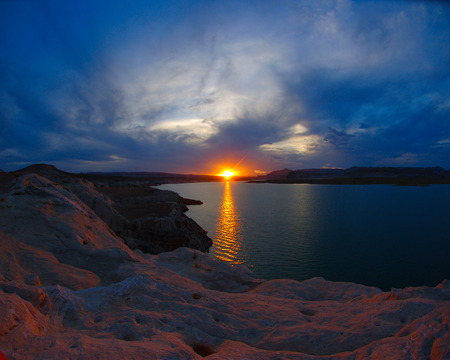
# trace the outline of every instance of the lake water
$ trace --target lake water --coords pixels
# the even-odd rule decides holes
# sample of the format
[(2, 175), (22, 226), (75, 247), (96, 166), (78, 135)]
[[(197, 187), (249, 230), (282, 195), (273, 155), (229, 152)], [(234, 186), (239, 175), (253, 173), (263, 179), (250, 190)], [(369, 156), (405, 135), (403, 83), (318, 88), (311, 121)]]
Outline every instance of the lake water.
[(321, 185), (299, 184), (252, 184), (240, 182), (219, 182), (215, 183), (196, 183), (163, 185), (158, 188), (172, 190), (184, 197), (202, 200), (205, 204), (198, 206), (190, 206), (187, 214), (207, 230), (214, 243), (210, 255), (235, 264), (246, 264), (258, 277), (267, 279), (282, 278), (296, 279), (300, 281), (317, 276), (336, 281), (348, 281), (375, 286), (388, 290), (392, 287), (419, 286), (423, 285), (434, 286), (446, 279), (450, 279), (450, 185), (434, 185), (427, 187), (403, 187), (387, 185)]

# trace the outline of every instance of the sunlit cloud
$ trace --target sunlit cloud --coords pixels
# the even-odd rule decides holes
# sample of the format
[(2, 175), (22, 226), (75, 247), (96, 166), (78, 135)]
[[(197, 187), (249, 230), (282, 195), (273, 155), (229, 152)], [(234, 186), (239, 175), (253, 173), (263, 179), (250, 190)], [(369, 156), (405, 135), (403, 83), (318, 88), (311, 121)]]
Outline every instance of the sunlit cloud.
[(320, 136), (316, 135), (307, 135), (303, 136), (294, 136), (281, 141), (268, 144), (264, 144), (259, 147), (261, 150), (280, 155), (281, 154), (289, 154), (308, 155), (312, 155), (324, 149), (327, 145)]
[[(182, 54), (141, 69), (142, 73), (137, 78), (129, 77), (123, 85), (125, 105), (129, 110), (130, 117), (115, 128), (119, 131), (125, 131), (135, 128), (145, 127), (148, 131), (161, 131), (172, 132), (177, 135), (172, 138), (177, 141), (185, 136), (192, 139), (193, 131), (198, 132), (195, 143), (208, 138), (208, 134), (216, 133), (214, 127), (227, 122), (235, 122), (251, 113), (253, 117), (263, 116), (274, 109), (281, 100), (282, 90), (277, 78), (267, 67), (277, 62), (281, 63), (281, 55), (277, 46), (260, 40), (232, 41), (218, 40), (214, 38), (209, 46), (185, 50)], [(197, 124), (193, 124), (192, 118), (199, 118)], [(192, 125), (200, 125), (196, 130)], [(172, 118), (179, 120), (168, 120)]]
[(110, 159), (114, 161), (122, 161), (127, 160), (116, 155), (110, 155)]
[(217, 133), (217, 128), (214, 127), (214, 124), (209, 121), (202, 119), (181, 119), (177, 120), (169, 120), (156, 123), (146, 129), (151, 133), (166, 133), (173, 138), (173, 141), (184, 141), (187, 143), (200, 145), (211, 136)]
[(287, 135), (283, 140), (267, 144), (263, 144), (259, 146), (260, 149), (266, 152), (278, 155), (285, 154), (310, 155), (317, 153), (322, 148), (326, 147), (327, 145), (323, 138), (317, 135), (311, 134), (306, 134), (309, 130), (304, 124), (297, 123), (286, 130)]
[(293, 135), (297, 135), (302, 134), (308, 131), (307, 127), (301, 124), (294, 124), (289, 130)]

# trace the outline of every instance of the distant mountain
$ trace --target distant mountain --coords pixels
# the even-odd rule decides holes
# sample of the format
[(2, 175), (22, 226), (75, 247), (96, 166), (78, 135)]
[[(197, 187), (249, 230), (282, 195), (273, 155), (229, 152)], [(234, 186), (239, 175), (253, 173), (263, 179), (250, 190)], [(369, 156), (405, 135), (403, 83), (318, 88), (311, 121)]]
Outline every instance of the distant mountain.
[(145, 178), (149, 177), (154, 178), (158, 178), (183, 177), (189, 176), (194, 177), (201, 177), (205, 175), (193, 175), (172, 173), (158, 172), (89, 172), (84, 174), (90, 175), (113, 176), (128, 177)]
[(45, 177), (47, 175), (68, 175), (69, 173), (63, 171), (58, 169), (53, 165), (41, 163), (42, 164), (34, 164), (29, 166), (22, 169), (11, 172), (13, 174), (29, 174), (34, 173)]
[(136, 182), (142, 182), (146, 181), (154, 185), (158, 184), (171, 183), (199, 182), (222, 181), (223, 177), (212, 175), (203, 175), (181, 174), (158, 172), (92, 172), (79, 174), (77, 175), (88, 180), (95, 182), (106, 180), (110, 185), (114, 182), (118, 183), (125, 182), (129, 184)]
[(316, 179), (321, 178), (332, 178), (337, 177), (344, 176), (346, 170), (342, 169), (302, 169), (304, 170), (299, 170), (293, 171), (286, 176), (289, 178), (312, 178)]
[(384, 184), (407, 185), (414, 185), (423, 186), (431, 184), (450, 184), (450, 172), (441, 167), (354, 167), (346, 169), (301, 169), (289, 172), (286, 176), (284, 173), (285, 169), (269, 173), (264, 179), (251, 181), (252, 182), (292, 183), (329, 184)]
[[(441, 167), (353, 167), (346, 169), (300, 169), (293, 171), (287, 168), (272, 171), (264, 176), (259, 176), (257, 181), (270, 182), (281, 182), (330, 183), (355, 184), (383, 183), (409, 184), (413, 182), (418, 184), (445, 183), (450, 183), (450, 172)], [(115, 183), (120, 184), (146, 181), (153, 184), (186, 182), (221, 181), (222, 177), (211, 175), (199, 175), (156, 172), (92, 172), (77, 174), (68, 173), (48, 164), (36, 164), (8, 173), (0, 171), (3, 175), (10, 174), (14, 175), (35, 173), (45, 177), (62, 179), (66, 177), (80, 177), (98, 183), (102, 182), (107, 183), (111, 186)], [(252, 177), (236, 177), (235, 180), (248, 180), (252, 181)]]
[(340, 177), (349, 178), (362, 178), (366, 177), (381, 178), (417, 177), (445, 177), (447, 171), (441, 167), (353, 167), (348, 169), (306, 169), (293, 171), (286, 177), (294, 179), (299, 179), (306, 178), (310, 179), (331, 178), (336, 178)]
[(286, 178), (288, 174), (289, 174), (293, 171), (287, 168), (283, 168), (285, 169), (272, 171), (265, 175), (264, 177), (269, 179), (282, 178)]
[[(210, 182), (223, 181), (223, 177), (216, 175), (203, 175), (185, 174), (158, 172), (99, 172), (71, 173), (60, 170), (53, 165), (45, 164), (34, 164), (18, 170), (8, 173), (1, 173), (3, 178), (5, 174), (11, 176), (34, 173), (50, 179), (64, 182), (70, 181), (75, 178), (84, 179), (92, 182), (100, 186), (117, 186), (144, 185), (155, 185), (167, 183), (202, 182)], [(242, 176), (236, 176), (232, 179), (238, 181), (243, 181), (252, 179), (254, 177)], [(3, 183), (7, 180), (3, 179)]]
[(199, 177), (204, 177), (208, 175), (200, 175), (180, 174), (160, 172), (89, 172), (78, 174), (70, 173), (60, 170), (53, 165), (41, 163), (42, 164), (34, 164), (18, 170), (11, 172), (13, 174), (25, 174), (34, 173), (38, 174), (42, 176), (49, 175), (75, 175), (75, 176), (79, 175), (83, 177), (92, 175), (94, 176), (113, 177), (136, 178), (167, 178), (190, 177), (194, 178)]

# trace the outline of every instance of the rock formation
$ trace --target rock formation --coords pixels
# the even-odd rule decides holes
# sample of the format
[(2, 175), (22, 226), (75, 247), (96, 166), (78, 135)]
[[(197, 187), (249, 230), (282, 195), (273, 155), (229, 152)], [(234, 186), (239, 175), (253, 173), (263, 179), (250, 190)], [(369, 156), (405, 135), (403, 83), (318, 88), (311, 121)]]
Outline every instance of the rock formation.
[(287, 168), (284, 168), (284, 169), (272, 171), (267, 174), (264, 176), (263, 177), (267, 179), (276, 179), (285, 178), (293, 171)]
[(81, 176), (61, 171), (51, 165), (37, 164), (15, 172), (16, 175), (38, 174), (62, 186), (76, 196), (89, 207), (132, 249), (139, 249), (145, 252), (156, 254), (166, 251), (170, 251), (182, 246), (205, 251), (212, 245), (212, 241), (207, 235), (206, 231), (183, 213), (188, 210), (185, 204), (197, 204), (202, 202), (189, 199), (184, 199), (174, 192), (159, 190), (149, 187), (146, 181), (142, 182), (138, 178), (132, 181), (123, 182), (122, 178), (96, 176), (98, 184), (88, 181)]
[[(94, 186), (88, 187), (68, 176), (66, 183), (37, 174), (25, 173), (11, 177), (0, 183), (0, 351), (9, 359), (200, 359), (367, 359), (445, 359), (450, 357), (450, 283), (445, 281), (435, 287), (406, 288), (383, 292), (376, 288), (349, 283), (338, 283), (316, 278), (301, 282), (290, 280), (276, 280), (266, 281), (258, 279), (244, 266), (232, 266), (214, 259), (200, 251), (183, 247), (156, 255), (146, 254), (137, 248), (133, 252), (109, 225), (118, 227), (115, 216), (130, 217), (131, 207), (118, 206), (105, 194), (96, 195)], [(118, 214), (110, 215), (111, 207)], [(161, 211), (172, 212), (170, 207)]]

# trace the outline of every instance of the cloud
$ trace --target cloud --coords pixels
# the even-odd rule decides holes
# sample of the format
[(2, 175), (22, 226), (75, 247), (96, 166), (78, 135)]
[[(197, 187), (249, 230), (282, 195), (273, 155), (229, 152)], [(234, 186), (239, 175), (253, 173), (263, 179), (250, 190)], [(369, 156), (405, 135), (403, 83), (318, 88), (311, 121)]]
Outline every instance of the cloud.
[(397, 156), (390, 157), (378, 160), (378, 164), (382, 165), (401, 166), (413, 166), (420, 162), (421, 158), (421, 155), (412, 153), (404, 153)]
[(339, 147), (343, 147), (347, 146), (352, 137), (356, 136), (355, 135), (349, 134), (344, 131), (339, 131), (330, 127), (329, 129), (329, 133), (328, 134), (323, 140), (330, 143), (339, 148)]
[(442, 139), (437, 141), (435, 145), (435, 147), (450, 147), (450, 138), (445, 138), (447, 139)]
[(285, 140), (273, 143), (260, 145), (261, 150), (279, 154), (289, 154), (308, 155), (312, 155), (318, 152), (324, 146), (323, 139), (316, 135), (307, 135), (305, 136), (294, 136)]
[(171, 120), (163, 121), (151, 126), (146, 130), (150, 133), (156, 133), (156, 137), (160, 137), (160, 134), (166, 134), (165, 138), (172, 142), (177, 142), (182, 141), (191, 144), (196, 145), (196, 144), (201, 146), (204, 142), (216, 133), (217, 131), (211, 122), (209, 122), (203, 119), (182, 119), (178, 120)]
[(254, 3), (245, 1), (183, 3), (177, 1), (170, 4), (144, 1), (124, 2), (39, 2), (24, 1), (0, 3), (0, 71), (0, 159), (1, 168), (10, 169), (20, 162), (57, 162), (69, 170), (83, 167), (122, 170), (207, 171), (207, 165), (222, 159), (247, 157), (261, 169), (273, 170), (272, 166), (297, 168), (301, 167), (370, 165), (384, 161), (408, 164), (415, 158), (418, 164), (450, 166), (446, 139), (450, 136), (449, 114), (450, 93), (449, 47), (445, 37), (449, 30), (450, 7), (438, 2), (370, 2), (336, 1)]

